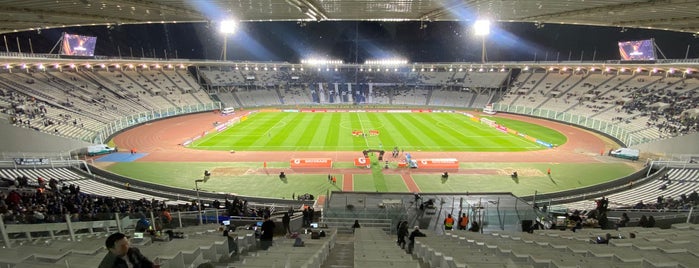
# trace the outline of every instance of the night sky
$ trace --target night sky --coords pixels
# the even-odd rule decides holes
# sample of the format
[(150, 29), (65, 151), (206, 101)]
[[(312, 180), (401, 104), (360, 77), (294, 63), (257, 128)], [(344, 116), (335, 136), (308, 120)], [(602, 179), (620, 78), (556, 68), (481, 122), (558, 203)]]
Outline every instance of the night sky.
[[(481, 38), (473, 35), (471, 26), (460, 22), (429, 22), (423, 30), (419, 22), (308, 22), (304, 25), (294, 22), (257, 22), (241, 24), (237, 32), (228, 38), (228, 60), (265, 61), (282, 61), (297, 63), (302, 59), (313, 58), (339, 59), (347, 63), (363, 62), (368, 59), (403, 58), (411, 62), (479, 62), (481, 55)], [(617, 41), (655, 38), (657, 44), (667, 59), (684, 59), (689, 44), (689, 58), (699, 58), (699, 39), (688, 33), (634, 29), (622, 33), (620, 28), (549, 24), (539, 29), (530, 23), (494, 23), (486, 42), (489, 61), (516, 61), (547, 60), (580, 60), (582, 55), (584, 61), (598, 60), (619, 60)], [(29, 39), (35, 53), (48, 53), (64, 32), (98, 37), (95, 55), (117, 57), (121, 51), (121, 57), (140, 56), (164, 58), (167, 50), (167, 58), (220, 59), (223, 45), (223, 36), (219, 33), (216, 25), (204, 23), (188, 23), (184, 24), (164, 24), (105, 26), (53, 29), (5, 35), (10, 51), (18, 51), (17, 42), (18, 37), (22, 52), (30, 52)], [(1, 51), (5, 51), (5, 43), (0, 43)], [(658, 58), (663, 58), (658, 52)]]

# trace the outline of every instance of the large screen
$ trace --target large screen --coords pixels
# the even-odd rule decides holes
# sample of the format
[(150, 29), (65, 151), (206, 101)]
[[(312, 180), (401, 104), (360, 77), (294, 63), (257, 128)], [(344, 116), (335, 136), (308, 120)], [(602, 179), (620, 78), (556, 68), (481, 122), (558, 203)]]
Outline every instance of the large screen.
[(97, 38), (95, 37), (72, 34), (65, 33), (63, 37), (61, 53), (62, 55), (77, 56), (94, 56), (94, 50)]
[(653, 39), (647, 39), (649, 40), (625, 41), (618, 42), (621, 60), (635, 61), (633, 60), (655, 60), (656, 58)]

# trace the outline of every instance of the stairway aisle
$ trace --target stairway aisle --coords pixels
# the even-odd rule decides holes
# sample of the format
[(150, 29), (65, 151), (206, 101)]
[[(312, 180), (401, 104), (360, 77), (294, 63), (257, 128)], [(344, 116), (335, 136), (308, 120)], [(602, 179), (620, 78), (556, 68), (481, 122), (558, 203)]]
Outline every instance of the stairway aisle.
[(354, 239), (353, 234), (338, 233), (336, 242), (335, 246), (331, 251), (327, 259), (321, 268), (349, 268), (354, 267)]

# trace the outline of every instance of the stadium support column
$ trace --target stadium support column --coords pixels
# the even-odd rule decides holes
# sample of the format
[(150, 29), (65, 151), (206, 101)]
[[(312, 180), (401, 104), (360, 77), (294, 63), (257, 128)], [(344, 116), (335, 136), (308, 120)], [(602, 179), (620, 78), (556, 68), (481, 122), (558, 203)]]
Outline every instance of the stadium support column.
[(334, 86), (334, 98), (333, 98), (335, 103), (340, 103), (342, 102), (341, 95), (339, 91), (339, 83), (335, 83), (333, 84)]
[(369, 103), (373, 103), (373, 83), (368, 83), (368, 91), (367, 102)]
[(349, 103), (353, 103), (353, 96), (352, 85), (351, 83), (347, 83), (347, 88), (348, 92), (347, 93), (348, 97), (348, 101)]
[(323, 85), (322, 83), (318, 83), (318, 91), (319, 99), (320, 103), (322, 103), (326, 101), (326, 95), (323, 90)]

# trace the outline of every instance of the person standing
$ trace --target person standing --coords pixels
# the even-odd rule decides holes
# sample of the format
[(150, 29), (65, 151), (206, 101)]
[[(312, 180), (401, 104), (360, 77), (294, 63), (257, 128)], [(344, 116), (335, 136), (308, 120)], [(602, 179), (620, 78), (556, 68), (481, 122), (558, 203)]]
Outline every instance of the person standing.
[(415, 241), (415, 237), (425, 237), (426, 235), (419, 230), (419, 226), (415, 226), (413, 231), (410, 233), (409, 240), (408, 253), (412, 254), (412, 251), (414, 247)]
[(461, 230), (466, 230), (467, 227), (469, 222), (469, 217), (465, 214), (467, 213), (463, 213), (461, 217), (459, 219), (459, 224), (458, 229)]
[(356, 229), (361, 227), (358, 220), (355, 220), (355, 221), (352, 227), (353, 229), (353, 233), (354, 233)]
[(273, 242), (274, 231), (275, 227), (275, 223), (271, 220), (269, 215), (265, 215), (264, 218), (264, 222), (262, 223), (260, 236), (261, 248), (262, 250), (266, 250), (270, 247), (272, 246)]
[(287, 214), (286, 212), (282, 218), (282, 221), (284, 229), (286, 233), (287, 234), (291, 234), (290, 227), (290, 217), (288, 211)]
[(397, 234), (398, 238), (397, 242), (399, 246), (403, 249), (405, 249), (406, 240), (405, 239), (407, 235), (408, 237), (408, 228), (407, 226), (408, 222), (406, 221), (402, 221), (399, 226)]
[(135, 268), (154, 267), (160, 267), (156, 265), (142, 254), (137, 248), (131, 248), (127, 236), (122, 233), (117, 232), (109, 236), (105, 242), (108, 252), (99, 264), (98, 268), (114, 268), (131, 267)]
[(448, 214), (444, 221), (444, 224), (445, 230), (453, 230), (454, 220), (454, 219), (451, 214)]

